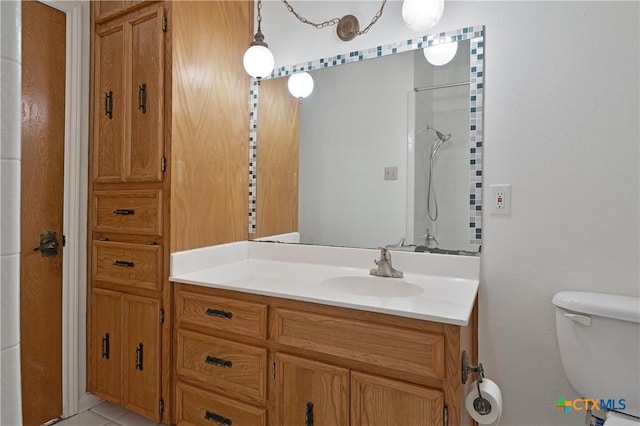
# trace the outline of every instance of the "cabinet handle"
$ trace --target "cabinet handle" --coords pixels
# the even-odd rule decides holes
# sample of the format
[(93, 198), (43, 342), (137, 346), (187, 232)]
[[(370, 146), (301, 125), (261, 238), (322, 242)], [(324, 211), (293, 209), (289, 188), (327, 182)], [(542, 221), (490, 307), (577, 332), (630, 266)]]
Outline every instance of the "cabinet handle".
[(105, 106), (105, 115), (110, 119), (114, 118), (113, 117), (113, 91), (109, 91), (105, 93), (104, 108)]
[(210, 412), (211, 411), (206, 411), (205, 415), (204, 416), (205, 420), (207, 420), (214, 423), (224, 425), (232, 425), (232, 420), (228, 418), (226, 418), (218, 414)]
[(232, 361), (210, 356), (205, 357), (205, 363), (216, 366), (218, 366), (227, 368), (231, 368), (233, 364)]
[(135, 263), (130, 261), (119, 260), (115, 260), (113, 264), (114, 266), (130, 268), (134, 268), (135, 267)]
[(231, 312), (209, 308), (205, 311), (205, 315), (222, 318), (232, 319), (233, 315), (233, 313)]
[(307, 402), (306, 408), (305, 419), (305, 426), (313, 426), (314, 422), (313, 406), (314, 406), (312, 402)]
[(146, 113), (146, 104), (147, 100), (146, 91), (146, 84), (140, 84), (138, 87), (138, 108), (143, 114)]
[(110, 336), (108, 332), (107, 332), (102, 339), (102, 358), (109, 359), (110, 359)]
[(119, 215), (135, 215), (135, 210), (133, 209), (117, 209), (113, 211), (114, 214)]
[(135, 361), (135, 369), (138, 370), (142, 371), (143, 369), (143, 344), (141, 341), (136, 348)]

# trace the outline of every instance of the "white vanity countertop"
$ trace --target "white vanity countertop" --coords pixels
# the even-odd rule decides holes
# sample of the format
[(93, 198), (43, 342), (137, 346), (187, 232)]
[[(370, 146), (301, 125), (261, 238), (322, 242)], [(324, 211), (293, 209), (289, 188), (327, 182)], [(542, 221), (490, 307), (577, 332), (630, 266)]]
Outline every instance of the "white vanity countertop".
[(249, 241), (238, 242), (175, 253), (171, 255), (171, 281), (175, 282), (311, 302), (395, 315), (464, 326), (468, 323), (477, 293), (479, 282), (479, 257), (391, 251), (393, 268), (404, 272), (404, 278), (386, 278), (370, 276), (369, 270), (377, 266), (372, 262), (381, 255), (379, 250)]

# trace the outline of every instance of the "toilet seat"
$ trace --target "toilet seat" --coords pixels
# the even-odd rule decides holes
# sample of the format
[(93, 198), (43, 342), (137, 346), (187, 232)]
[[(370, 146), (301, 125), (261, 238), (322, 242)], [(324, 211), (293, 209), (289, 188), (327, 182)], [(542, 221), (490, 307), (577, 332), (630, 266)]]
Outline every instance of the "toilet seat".
[(607, 413), (607, 417), (604, 423), (605, 426), (640, 426), (640, 418), (635, 417), (615, 412), (610, 411)]

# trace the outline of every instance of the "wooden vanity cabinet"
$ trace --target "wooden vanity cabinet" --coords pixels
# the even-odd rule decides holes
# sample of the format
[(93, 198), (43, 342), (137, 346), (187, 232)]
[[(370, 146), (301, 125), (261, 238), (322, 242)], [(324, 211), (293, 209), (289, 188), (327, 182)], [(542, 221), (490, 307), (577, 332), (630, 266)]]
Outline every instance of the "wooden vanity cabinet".
[[(242, 55), (252, 39), (253, 1), (186, 2), (112, 0), (91, 2), (91, 64), (88, 220), (87, 391), (157, 422), (170, 423), (173, 418), (172, 353), (171, 289), (169, 282), (169, 253), (246, 239), (247, 226), (248, 104), (250, 78), (242, 69)], [(266, 372), (263, 383), (238, 387), (257, 398), (266, 398)], [(197, 353), (209, 340), (186, 334), (184, 343)], [(197, 399), (198, 392), (186, 388), (180, 393)], [(258, 357), (245, 367), (267, 362)], [(197, 370), (203, 365), (189, 365)]]
[[(188, 418), (204, 418), (211, 412), (218, 419), (227, 419), (234, 424), (244, 424), (234, 417), (231, 400), (253, 412), (264, 413), (269, 425), (311, 424), (316, 425), (433, 426), (474, 424), (464, 410), (463, 401), (467, 391), (461, 384), (461, 352), (466, 349), (475, 362), (477, 349), (475, 309), (468, 326), (462, 327), (395, 316), (184, 284), (174, 284), (176, 352), (176, 424), (194, 424)], [(252, 368), (247, 367), (246, 362), (251, 353), (260, 355)], [(257, 393), (255, 385), (266, 379), (266, 394)], [(243, 375), (254, 387), (238, 386)], [(216, 365), (205, 365), (208, 357), (216, 358)], [(221, 398), (228, 402), (227, 406), (214, 405)], [(194, 338), (198, 343), (187, 343)]]

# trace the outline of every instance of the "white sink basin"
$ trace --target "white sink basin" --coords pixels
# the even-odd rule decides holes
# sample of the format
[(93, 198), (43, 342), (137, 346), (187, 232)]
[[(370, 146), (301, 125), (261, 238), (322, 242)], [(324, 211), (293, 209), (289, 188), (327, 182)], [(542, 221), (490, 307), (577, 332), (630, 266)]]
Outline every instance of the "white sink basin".
[(341, 277), (335, 277), (321, 281), (320, 285), (336, 291), (359, 295), (377, 297), (409, 297), (421, 294), (423, 290), (421, 286), (396, 278), (386, 278), (374, 276), (345, 276)]

